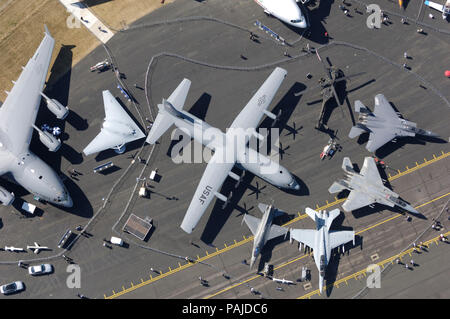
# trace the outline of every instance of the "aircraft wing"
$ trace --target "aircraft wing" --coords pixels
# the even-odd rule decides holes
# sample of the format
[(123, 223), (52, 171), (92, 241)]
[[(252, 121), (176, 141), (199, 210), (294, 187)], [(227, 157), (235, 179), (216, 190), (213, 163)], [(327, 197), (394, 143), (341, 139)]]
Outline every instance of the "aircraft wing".
[(370, 157), (365, 157), (365, 158), (362, 169), (361, 168), (360, 174), (364, 176), (368, 182), (369, 181), (371, 182), (369, 183), (382, 185), (384, 186), (377, 167), (374, 158)]
[(353, 231), (330, 231), (329, 234), (329, 243), (331, 247), (331, 249), (333, 249), (342, 245), (350, 241), (354, 241), (355, 232)]
[(441, 12), (445, 11), (444, 10), (444, 5), (429, 1), (425, 1), (424, 4), (428, 6)]
[(202, 216), (214, 197), (218, 194), (219, 190), (235, 163), (222, 163), (223, 154), (219, 151), (215, 152), (207, 166), (198, 186), (180, 227), (188, 233), (191, 233), (196, 226)]
[(291, 230), (291, 237), (299, 242), (303, 243), (314, 250), (316, 250), (314, 242), (316, 230), (308, 229), (293, 229), (295, 230)]
[(145, 137), (145, 135), (138, 126), (122, 107), (109, 91), (105, 90), (103, 93), (103, 97), (105, 112), (105, 119), (100, 132), (89, 144), (83, 151), (87, 155), (125, 144), (132, 141)]
[(32, 136), (33, 130), (32, 126), (35, 122), (41, 99), (41, 95), (46, 79), (55, 42), (45, 25), (45, 35), (33, 57), (29, 60), (8, 96), (0, 109), (0, 126), (5, 134), (11, 138), (9, 148), (13, 153), (20, 154), (28, 149)]
[(255, 217), (248, 214), (245, 214), (244, 219), (245, 222), (251, 231), (254, 236), (257, 231), (258, 227), (261, 221), (261, 219)]
[(268, 107), (271, 103), (276, 93), (287, 74), (287, 71), (279, 67), (277, 67), (266, 80), (235, 119), (229, 128), (238, 128), (247, 129), (256, 128)]
[(374, 99), (375, 100), (374, 115), (379, 118), (385, 120), (389, 122), (396, 121), (398, 120), (399, 116), (394, 110), (386, 98), (383, 94), (377, 94)]
[(283, 235), (284, 237), (288, 231), (288, 229), (287, 228), (276, 225), (271, 225), (271, 227), (269, 233), (267, 237), (267, 240), (271, 240), (272, 239)]
[(347, 212), (355, 210), (364, 207), (373, 203), (374, 203), (374, 200), (370, 197), (364, 193), (353, 189), (347, 199), (342, 206), (345, 211)]
[(372, 131), (369, 136), (369, 140), (366, 146), (366, 149), (371, 152), (375, 152), (376, 150), (396, 137), (394, 131), (388, 131), (387, 129), (383, 128), (371, 128)]

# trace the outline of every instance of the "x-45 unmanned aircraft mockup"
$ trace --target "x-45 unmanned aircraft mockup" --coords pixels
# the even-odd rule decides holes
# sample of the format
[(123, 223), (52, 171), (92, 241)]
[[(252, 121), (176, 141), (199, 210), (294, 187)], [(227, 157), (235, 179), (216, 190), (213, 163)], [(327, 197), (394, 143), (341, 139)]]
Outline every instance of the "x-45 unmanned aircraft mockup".
[[(239, 182), (241, 178), (231, 171), (235, 165), (242, 169), (247, 170), (277, 187), (286, 189), (299, 190), (300, 186), (288, 170), (270, 158), (259, 153), (247, 145), (251, 135), (260, 138), (264, 138), (255, 130), (264, 114), (276, 121), (276, 115), (266, 111), (287, 73), (284, 69), (277, 67), (267, 79), (232, 123), (226, 134), (187, 112), (182, 110), (191, 84), (190, 80), (184, 79), (167, 100), (163, 99), (163, 103), (158, 105), (159, 111), (157, 116), (146, 140), (149, 144), (153, 144), (174, 124), (188, 134), (196, 141), (213, 150), (214, 154), (211, 158), (206, 168), (183, 220), (181, 227), (186, 233), (191, 233), (215, 196), (227, 204), (229, 200), (222, 194), (218, 192), (228, 176)], [(242, 143), (235, 145), (236, 133), (242, 131)], [(227, 160), (223, 160), (224, 154), (228, 155)], [(251, 134), (244, 134), (244, 132), (254, 132)], [(233, 158), (228, 158), (230, 153)]]
[(145, 135), (138, 126), (122, 107), (109, 91), (102, 91), (105, 111), (105, 118), (100, 133), (87, 145), (83, 151), (84, 155), (88, 155), (105, 150), (110, 148), (114, 149), (116, 153), (121, 154), (125, 151), (125, 144), (145, 137)]
[(282, 21), (292, 26), (299, 28), (307, 28), (308, 24), (306, 19), (300, 8), (297, 4), (295, 0), (255, 0), (255, 2), (263, 8), (265, 13), (272, 15)]
[[(24, 68), (18, 80), (14, 82), (14, 86), (0, 109), (0, 175), (7, 175), (38, 198), (61, 206), (72, 207), (73, 202), (60, 178), (48, 165), (29, 150), (29, 146), (34, 128), (38, 131), (40, 141), (51, 151), (57, 151), (62, 143), (48, 132), (42, 131), (34, 125), (42, 96), (46, 99), (49, 110), (59, 119), (64, 119), (69, 111), (57, 101), (49, 98), (42, 93), (51, 59), (55, 42), (45, 25), (45, 36), (37, 50)], [(13, 194), (0, 187), (0, 200), (3, 205), (10, 205), (14, 199)]]

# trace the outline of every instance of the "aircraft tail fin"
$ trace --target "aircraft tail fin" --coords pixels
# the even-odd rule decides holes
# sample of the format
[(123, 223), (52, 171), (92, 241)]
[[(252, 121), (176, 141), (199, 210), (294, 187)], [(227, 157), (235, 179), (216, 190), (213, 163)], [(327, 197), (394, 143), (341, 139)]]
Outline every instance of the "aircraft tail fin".
[(340, 210), (338, 209), (334, 209), (328, 213), (328, 218), (326, 220), (326, 227), (329, 229), (331, 225), (335, 218), (339, 216), (340, 212)]
[(355, 172), (353, 168), (353, 165), (349, 157), (345, 157), (343, 160), (342, 167), (343, 170), (347, 172)]

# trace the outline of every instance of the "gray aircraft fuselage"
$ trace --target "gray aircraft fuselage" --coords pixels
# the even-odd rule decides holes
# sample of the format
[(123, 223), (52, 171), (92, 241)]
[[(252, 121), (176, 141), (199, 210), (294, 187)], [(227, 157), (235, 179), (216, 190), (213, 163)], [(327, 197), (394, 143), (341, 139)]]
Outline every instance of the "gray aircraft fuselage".
[(252, 252), (250, 267), (252, 267), (254, 262), (258, 256), (261, 252), (267, 240), (272, 223), (275, 216), (276, 209), (272, 206), (269, 206), (270, 210), (264, 213), (260, 223), (254, 236)]
[[(368, 197), (372, 198), (373, 202), (374, 202), (386, 205), (390, 207), (397, 205), (405, 209), (414, 213), (418, 213), (413, 207), (400, 199), (398, 194), (394, 192), (385, 186), (374, 183), (370, 183), (368, 180), (358, 173), (350, 171), (344, 171), (347, 175), (345, 181), (342, 180), (337, 183), (342, 183), (341, 185), (350, 190), (354, 189), (366, 194)], [(346, 206), (346, 202), (342, 206), (347, 213), (349, 211)]]
[[(197, 142), (214, 151), (220, 150), (227, 154), (232, 154), (230, 158), (226, 157), (226, 159), (236, 163), (237, 166), (249, 171), (255, 175), (280, 188), (298, 190), (300, 186), (288, 170), (268, 157), (245, 145), (245, 143), (234, 143), (235, 135), (229, 134), (225, 134), (219, 129), (211, 126), (188, 112), (176, 110), (171, 106), (174, 124)], [(258, 159), (255, 161), (248, 159)]]
[(67, 207), (72, 207), (73, 203), (64, 185), (58, 175), (42, 160), (29, 150), (21, 154), (15, 154), (8, 150), (8, 136), (2, 131), (0, 126), (0, 166), (4, 172), (10, 173), (11, 177), (28, 191), (36, 196), (40, 199), (59, 205)]

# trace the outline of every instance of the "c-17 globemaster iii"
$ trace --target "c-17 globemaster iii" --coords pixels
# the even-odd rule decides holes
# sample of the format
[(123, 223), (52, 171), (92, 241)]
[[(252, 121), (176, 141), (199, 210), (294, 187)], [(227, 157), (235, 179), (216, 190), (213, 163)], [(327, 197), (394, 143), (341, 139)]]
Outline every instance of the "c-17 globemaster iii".
[(262, 219), (257, 218), (250, 215), (246, 214), (243, 219), (251, 231), (254, 236), (251, 260), (250, 263), (250, 268), (252, 267), (256, 259), (261, 252), (266, 242), (274, 238), (287, 234), (288, 230), (287, 228), (276, 225), (272, 225), (273, 219), (278, 216), (284, 214), (280, 211), (279, 211), (271, 205), (268, 205), (260, 203), (258, 207), (263, 214)]
[[(41, 130), (34, 125), (42, 96), (46, 99), (49, 110), (59, 119), (64, 119), (69, 111), (57, 101), (49, 98), (42, 93), (51, 59), (55, 42), (45, 25), (45, 36), (34, 55), (28, 62), (17, 81), (13, 82), (14, 86), (0, 109), (0, 175), (7, 175), (30, 192), (34, 194), (36, 198), (62, 206), (69, 207), (73, 206), (72, 200), (60, 178), (47, 164), (30, 151), (29, 147), (34, 127), (38, 132), (40, 141), (51, 151), (57, 151), (61, 144), (60, 140), (55, 138), (51, 133)], [(0, 200), (4, 206), (13, 203), (14, 195), (0, 186)]]
[[(330, 231), (330, 228), (333, 221), (340, 213), (339, 209), (335, 209), (331, 212), (321, 211), (317, 212), (311, 208), (307, 207), (305, 211), (316, 223), (316, 230), (310, 229), (290, 229), (290, 242), (294, 239), (313, 249), (313, 254), (314, 260), (319, 271), (319, 289), (322, 293), (326, 268), (331, 257), (331, 250), (345, 244), (350, 241), (353, 241), (353, 246), (355, 243), (355, 231)], [(301, 244), (298, 249), (301, 250)]]
[(383, 204), (392, 207), (396, 205), (410, 212), (421, 216), (421, 214), (410, 205), (398, 197), (400, 196), (385, 186), (384, 185), (377, 168), (374, 158), (370, 157), (365, 157), (363, 167), (359, 173), (354, 170), (352, 163), (349, 157), (345, 157), (343, 160), (342, 168), (346, 173), (346, 179), (342, 179), (333, 183), (329, 189), (329, 193), (338, 193), (345, 189), (350, 190), (350, 194), (342, 206), (345, 212), (349, 212), (376, 203)]
[(356, 125), (352, 127), (349, 133), (349, 137), (353, 138), (365, 132), (370, 132), (369, 139), (366, 148), (369, 152), (374, 152), (379, 148), (393, 139), (399, 137), (420, 135), (432, 137), (437, 137), (437, 135), (432, 132), (418, 128), (417, 127), (416, 123), (400, 118), (399, 114), (394, 110), (386, 98), (383, 94), (377, 94), (375, 97), (375, 103), (374, 112), (371, 112), (360, 100), (355, 101), (355, 111), (359, 113), (359, 121)]

